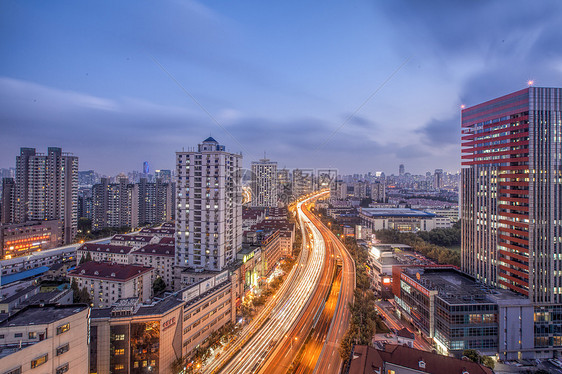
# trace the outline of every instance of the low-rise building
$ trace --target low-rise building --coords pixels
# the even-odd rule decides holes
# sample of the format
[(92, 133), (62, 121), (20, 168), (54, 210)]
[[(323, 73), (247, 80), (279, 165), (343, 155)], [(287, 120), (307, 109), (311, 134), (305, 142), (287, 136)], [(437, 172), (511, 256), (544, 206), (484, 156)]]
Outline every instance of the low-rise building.
[(112, 373), (171, 373), (174, 362), (182, 357), (182, 315), (184, 302), (176, 297), (171, 296), (149, 304), (140, 304), (137, 298), (120, 300), (112, 306), (106, 308), (92, 309), (90, 320), (90, 344), (89, 373), (107, 374)]
[(73, 299), (73, 295), (71, 289), (55, 289), (48, 291), (42, 291), (40, 285), (34, 285), (36, 284), (24, 288), (7, 297), (0, 298), (0, 314), (12, 314), (28, 305), (39, 304), (59, 304), (63, 305), (72, 303)]
[(108, 307), (114, 304), (117, 300), (125, 298), (136, 298), (141, 302), (149, 300), (152, 296), (152, 290), (153, 268), (144, 266), (89, 261), (80, 265), (68, 273), (71, 281), (75, 281), (80, 289), (86, 288), (89, 292), (92, 303), (95, 308), (101, 308)]
[(219, 273), (196, 284), (182, 290), (177, 293), (185, 303), (184, 308), (182, 322), (182, 347), (183, 357), (188, 359), (194, 355), (197, 349), (207, 338), (212, 333), (228, 323), (234, 323), (236, 315), (236, 306), (240, 296), (238, 274), (227, 270)]
[(150, 267), (154, 268), (152, 283), (158, 277), (162, 278), (166, 285), (166, 289), (173, 290), (174, 261), (175, 257), (175, 246), (157, 244), (148, 244), (132, 252), (131, 253), (131, 263)]
[(404, 232), (431, 231), (436, 228), (448, 228), (452, 226), (452, 222), (446, 217), (439, 216), (435, 214), (422, 211), (405, 208), (360, 208), (359, 216), (361, 219), (361, 225), (372, 229), (373, 230), (392, 229)]
[(70, 373), (84, 374), (88, 373), (88, 344), (89, 306), (81, 304), (61, 305), (44, 304), (28, 306), (0, 322), (0, 367), (3, 373), (51, 373), (55, 374)]
[(11, 259), (16, 257), (25, 256), (37, 251), (47, 250), (62, 245), (63, 241), (63, 225), (61, 220), (52, 220), (50, 221), (31, 221), (23, 223), (0, 225), (0, 259)]
[(159, 227), (157, 228), (144, 228), (139, 231), (139, 235), (155, 236), (159, 238), (166, 237), (174, 237), (175, 233), (175, 228), (165, 227)]
[(373, 373), (384, 374), (414, 374), (418, 373), (447, 374), (493, 374), (493, 370), (477, 363), (470, 361), (441, 355), (416, 349), (401, 345), (395, 345), (387, 344), (383, 350), (368, 346), (362, 345), (355, 345), (351, 353), (349, 361), (342, 372), (345, 374), (369, 374)]
[(86, 243), (77, 249), (77, 260), (79, 264), (83, 258), (87, 258), (88, 254), (90, 255), (92, 261), (99, 262), (109, 262), (122, 264), (126, 264), (130, 263), (131, 256), (130, 254), (134, 247), (125, 245), (102, 244), (98, 243)]
[(485, 355), (498, 355), (501, 360), (531, 357), (534, 350), (534, 310), (528, 299), (509, 291), (489, 288), (453, 267), (431, 265), (427, 266), (394, 267), (393, 272), (393, 287), (394, 299), (399, 311), (425, 336), (432, 339), (440, 353), (451, 354), (460, 357), (465, 349), (474, 349)]
[(119, 234), (118, 235), (114, 235), (110, 241), (110, 244), (115, 245), (138, 247), (149, 244), (153, 243), (157, 243), (159, 239), (156, 236), (146, 235)]

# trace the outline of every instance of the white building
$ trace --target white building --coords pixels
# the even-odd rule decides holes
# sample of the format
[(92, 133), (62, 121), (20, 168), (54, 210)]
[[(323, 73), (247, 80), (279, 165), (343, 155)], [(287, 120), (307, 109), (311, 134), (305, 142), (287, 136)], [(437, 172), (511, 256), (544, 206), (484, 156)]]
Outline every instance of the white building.
[(131, 246), (94, 243), (86, 243), (77, 249), (77, 258), (78, 264), (89, 253), (92, 261), (99, 262), (112, 262), (122, 264), (130, 264), (130, 253), (134, 248)]
[(68, 273), (71, 281), (75, 281), (80, 289), (86, 288), (89, 292), (92, 303), (95, 308), (101, 308), (108, 307), (114, 304), (117, 300), (125, 298), (138, 298), (140, 302), (148, 301), (152, 296), (152, 290), (153, 268), (141, 266), (110, 263), (102, 263), (90, 261), (77, 267)]
[(164, 281), (167, 287), (166, 288), (171, 290), (173, 287), (173, 277), (175, 257), (175, 250), (174, 246), (162, 244), (149, 244), (131, 253), (131, 263), (150, 267), (154, 268), (153, 281), (158, 277), (161, 277)]
[[(242, 204), (241, 171), (242, 155), (226, 152), (224, 147), (210, 136), (195, 149), (176, 153), (177, 179), (176, 252), (176, 264), (179, 270), (192, 269), (196, 271), (207, 270), (219, 271), (234, 260), (242, 244)], [(179, 287), (179, 273), (177, 277)]]
[(277, 178), (277, 162), (273, 162), (268, 159), (260, 159), (262, 160), (252, 162), (252, 178), (251, 182), (252, 196), (251, 205), (254, 207), (276, 207), (278, 203)]
[(360, 213), (361, 225), (373, 230), (392, 229), (404, 232), (431, 231), (436, 228), (447, 228), (453, 226), (449, 218), (438, 216), (432, 213), (405, 208), (361, 208)]
[(51, 373), (55, 374), (70, 373), (84, 374), (89, 373), (88, 362), (88, 333), (89, 307), (83, 304), (58, 305), (48, 304), (29, 306), (0, 322), (0, 372), (5, 373)]

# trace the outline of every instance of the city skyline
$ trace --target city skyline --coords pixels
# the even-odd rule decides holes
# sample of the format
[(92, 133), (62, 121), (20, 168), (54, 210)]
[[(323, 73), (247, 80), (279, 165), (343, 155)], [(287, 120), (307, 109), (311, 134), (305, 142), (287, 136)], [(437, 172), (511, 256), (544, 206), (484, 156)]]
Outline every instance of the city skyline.
[[(211, 134), (234, 152), (242, 152), (246, 161), (258, 160), (263, 150), (282, 167), (336, 168), (349, 173), (380, 170), (395, 173), (402, 162), (414, 175), (439, 168), (449, 171), (460, 170), (460, 104), (471, 105), (524, 88), (528, 80), (534, 80), (538, 86), (559, 86), (562, 55), (550, 46), (560, 38), (560, 4), (551, 1), (538, 4), (511, 2), (509, 7), (489, 3), (457, 4), (441, 3), (439, 8), (408, 2), (388, 4), (357, 3), (320, 8), (287, 2), (274, 8), (259, 3), (238, 7), (219, 2), (208, 5), (193, 1), (163, 3), (156, 9), (142, 2), (136, 6), (91, 7), (80, 4), (3, 3), (2, 43), (10, 53), (0, 64), (1, 167), (10, 167), (20, 147), (60, 146), (79, 156), (82, 170), (92, 169), (108, 175), (136, 169), (145, 159), (158, 168), (173, 170), (174, 152)], [(471, 27), (474, 18), (491, 25), (484, 30)], [(539, 61), (533, 55), (548, 56)]]

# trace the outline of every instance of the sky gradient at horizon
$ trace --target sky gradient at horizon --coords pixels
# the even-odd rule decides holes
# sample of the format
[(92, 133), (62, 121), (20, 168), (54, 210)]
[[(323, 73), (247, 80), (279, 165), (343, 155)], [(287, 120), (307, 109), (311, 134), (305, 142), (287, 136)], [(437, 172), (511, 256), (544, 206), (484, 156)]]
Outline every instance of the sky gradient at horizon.
[(0, 61), (0, 167), (13, 167), (20, 147), (35, 147), (42, 153), (50, 146), (57, 146), (80, 157), (80, 170), (93, 169), (107, 175), (141, 169), (143, 161), (149, 161), (152, 169), (174, 169), (175, 151), (195, 146), (210, 134), (231, 151), (243, 153), (245, 167), (265, 153), (282, 167), (335, 168), (344, 174), (380, 171), (397, 174), (399, 164), (406, 164), (406, 171), (419, 174), (439, 168), (454, 172), (460, 168), (460, 104), (469, 106), (524, 88), (530, 78), (539, 86), (562, 86), (562, 3), (555, 1), (533, 2), (444, 1), (422, 2), (401, 0), (388, 2), (359, 1), (322, 3), (287, 1), (282, 3), (176, 0), (154, 3), (143, 0), (133, 2), (5, 1), (0, 5), (0, 41), (3, 57)]

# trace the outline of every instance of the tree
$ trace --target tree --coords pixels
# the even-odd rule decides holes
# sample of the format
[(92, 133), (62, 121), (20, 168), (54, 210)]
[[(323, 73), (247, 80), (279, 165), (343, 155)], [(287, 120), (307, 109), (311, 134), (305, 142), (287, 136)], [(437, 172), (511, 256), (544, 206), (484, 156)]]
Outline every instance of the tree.
[(463, 355), (472, 361), (494, 369), (495, 365), (495, 362), (491, 357), (482, 355), (479, 354), (478, 351), (472, 349), (468, 349), (463, 351)]
[(165, 282), (161, 277), (157, 277), (154, 282), (153, 285), (153, 291), (154, 295), (158, 295), (162, 293), (166, 288), (167, 286)]
[(73, 279), (71, 283), (71, 288), (73, 292), (73, 302), (76, 303), (81, 303), (90, 305), (91, 304), (91, 300), (90, 295), (87, 289), (85, 288), (79, 288), (77, 283), (75, 279)]
[(87, 262), (92, 261), (92, 257), (90, 252), (89, 251), (85, 254), (87, 255), (82, 256), (81, 261), (80, 259), (79, 265), (81, 265)]

